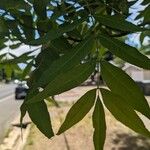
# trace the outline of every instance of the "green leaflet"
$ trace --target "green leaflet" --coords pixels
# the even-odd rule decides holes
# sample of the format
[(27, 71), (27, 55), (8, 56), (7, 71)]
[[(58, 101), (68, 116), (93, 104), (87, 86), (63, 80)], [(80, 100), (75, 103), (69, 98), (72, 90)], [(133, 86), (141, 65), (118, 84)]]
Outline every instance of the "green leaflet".
[(27, 110), (29, 115), (31, 119), (36, 125), (38, 128), (46, 137), (50, 138), (55, 135), (54, 134), (53, 132), (51, 123), (49, 113), (47, 109), (47, 107), (44, 101), (43, 101), (30, 105), (26, 105)]
[(148, 0), (144, 0), (143, 2), (142, 0), (142, 5), (145, 5), (150, 4), (150, 1)]
[(95, 150), (103, 150), (105, 140), (106, 136), (106, 128), (105, 115), (103, 106), (99, 97), (98, 96), (97, 100), (93, 114), (92, 118), (93, 122), (93, 126), (95, 130), (94, 131), (93, 139), (94, 143)]
[(46, 11), (46, 7), (49, 2), (49, 0), (39, 0), (41, 1), (37, 0), (34, 0), (33, 6), (35, 11), (39, 18), (42, 18), (40, 19), (45, 20), (47, 17)]
[[(29, 87), (30, 87), (36, 84), (36, 86), (38, 81), (39, 83), (39, 79), (43, 76), (42, 75), (53, 62), (59, 58), (59, 55), (51, 48), (49, 47), (45, 49), (42, 49), (41, 53), (36, 57), (35, 62), (36, 62), (35, 64), (37, 68), (37, 69), (33, 71), (28, 82)], [(44, 81), (45, 79), (47, 80), (48, 76), (50, 73), (50, 71), (47, 75), (47, 78), (46, 78), (44, 79), (42, 83), (46, 83)], [(42, 86), (41, 84), (40, 86)]]
[(67, 115), (65, 120), (61, 126), (57, 134), (58, 135), (64, 132), (73, 126), (85, 117), (85, 116), (90, 110), (94, 104), (96, 96), (96, 89), (89, 91), (84, 95), (72, 106)]
[(126, 103), (125, 99), (116, 94), (113, 93), (108, 90), (104, 89), (100, 89), (102, 94), (103, 100), (105, 105), (108, 109), (113, 115), (116, 119), (122, 123), (136, 132), (146, 136), (149, 137), (150, 137), (150, 132), (145, 128), (144, 124), (134, 110)]
[(123, 71), (120, 68), (116, 67), (109, 63), (105, 61), (101, 61), (101, 70), (102, 76), (105, 81), (107, 85), (110, 89), (111, 91), (123, 97), (123, 100), (125, 100), (127, 104), (131, 106), (134, 109), (140, 112), (144, 115), (148, 117), (150, 120), (150, 109), (148, 104), (143, 94), (140, 89), (134, 81)]
[[(145, 23), (150, 24), (148, 23), (150, 21), (149, 14), (150, 14), (150, 5), (147, 6), (146, 9), (143, 11), (144, 21)], [(149, 3), (150, 4), (150, 3)], [(142, 14), (142, 13), (141, 14)]]
[[(25, 99), (20, 108), (21, 115), (20, 118), (20, 122), (22, 126), (23, 120), (24, 116), (25, 117), (27, 110), (26, 101), (31, 97), (34, 95), (36, 95), (38, 92), (38, 90), (34, 90), (36, 91), (33, 91), (29, 93), (27, 93), (27, 97), (26, 95)], [(30, 109), (32, 106), (33, 105), (30, 105)]]
[(56, 39), (60, 37), (65, 33), (71, 31), (79, 25), (85, 20), (83, 19), (79, 19), (79, 20), (72, 22), (74, 23), (69, 24), (69, 22), (67, 25), (67, 23), (64, 25), (59, 26), (59, 28), (55, 28), (50, 30), (50, 31), (40, 38), (33, 41), (28, 42), (27, 44), (32, 45), (39, 45), (47, 43), (49, 41)]
[(61, 73), (65, 73), (75, 66), (79, 64), (82, 59), (87, 55), (89, 54), (92, 49), (94, 45), (94, 41), (93, 37), (88, 37), (76, 46), (68, 53), (58, 59), (51, 64), (48, 68), (44, 70), (37, 82), (35, 86), (34, 84), (34, 87), (38, 87), (38, 86), (42, 87), (47, 84), (51, 81)]
[(35, 59), (35, 63), (36, 67), (41, 67), (39, 68), (43, 69), (41, 73), (40, 74), (44, 73), (43, 72), (43, 70), (47, 69), (51, 64), (59, 58), (60, 58), (59, 53), (58, 53), (51, 47), (46, 48), (44, 49), (43, 47), (40, 53)]
[(122, 17), (117, 15), (118, 16), (103, 15), (98, 15), (96, 18), (99, 22), (100, 23), (104, 25), (112, 28), (115, 29), (123, 31), (129, 31), (134, 32), (139, 31), (143, 31), (144, 29), (137, 26), (125, 20), (126, 19)]
[[(149, 37), (150, 37), (150, 31), (144, 31), (146, 32), (142, 32), (140, 35), (140, 40), (141, 44), (142, 44), (146, 36)], [(150, 48), (149, 44), (147, 44), (147, 48)], [(144, 45), (141, 45), (143, 46), (139, 49), (141, 50), (142, 49)], [(145, 49), (146, 49), (146, 48), (145, 47)]]
[(71, 43), (70, 45), (66, 38), (62, 37), (61, 37), (55, 40), (51, 41), (51, 45), (54, 50), (60, 53), (64, 53), (69, 52), (72, 48)]
[[(149, 16), (150, 12), (150, 5), (148, 5), (144, 10), (140, 12), (140, 14), (135, 18), (138, 19), (143, 18), (144, 16), (143, 22), (147, 24), (149, 24), (150, 18)], [(149, 2), (149, 4), (150, 4), (150, 3)]]
[(32, 28), (34, 28), (33, 23), (33, 18), (32, 17), (34, 16), (30, 15), (21, 14), (21, 16), (18, 15), (19, 19), (23, 24), (21, 28), (23, 31), (23, 32), (25, 35), (26, 40), (29, 41), (33, 40), (35, 37), (35, 30)]
[(50, 82), (43, 91), (38, 94), (34, 96), (30, 99), (26, 102), (28, 103), (34, 103), (40, 101), (41, 101), (49, 96), (51, 96), (56, 95), (71, 89), (75, 87), (80, 85), (82, 83), (91, 75), (95, 68), (95, 63), (88, 62), (88, 63), (83, 64), (79, 64), (79, 65), (73, 68), (69, 71), (68, 72), (59, 74), (51, 81)]
[[(85, 80), (87, 79), (89, 75), (93, 72), (94, 68), (93, 66), (89, 65), (86, 70), (86, 68), (80, 72), (76, 72), (75, 74), (79, 74), (80, 75), (75, 77), (74, 75), (75, 69), (74, 71), (71, 70), (68, 74), (67, 72), (75, 66), (79, 64), (82, 59), (91, 51), (94, 45), (94, 41), (93, 37), (89, 37), (83, 41), (72, 49), (70, 53), (68, 53), (55, 61), (54, 62), (52, 65), (48, 66), (48, 69), (45, 71), (40, 73), (36, 72), (36, 81), (34, 85), (32, 85), (31, 90), (35, 90), (38, 87), (42, 87), (46, 85), (47, 85), (47, 87), (43, 92), (38, 94), (39, 95), (34, 96), (32, 100), (30, 98), (29, 102), (39, 101), (51, 95), (53, 95), (57, 94), (61, 91), (62, 91), (63, 87), (68, 87), (64, 89), (64, 91), (68, 90), (80, 84)], [(57, 80), (57, 85), (59, 85), (60, 87), (60, 83), (61, 83), (61, 87), (62, 89), (58, 90), (58, 88), (56, 85), (57, 90), (54, 88), (53, 87), (55, 84)], [(65, 76), (67, 77), (67, 81), (63, 80), (63, 84), (60, 80), (63, 76)], [(70, 85), (69, 87), (66, 83), (70, 77), (73, 79), (70, 81)], [(72, 80), (74, 80), (80, 80), (77, 82)], [(82, 68), (85, 66), (83, 65), (84, 66), (80, 68)], [(32, 79), (34, 80), (33, 76)], [(82, 75), (82, 77), (79, 76)], [(37, 96), (38, 98), (38, 99), (36, 98)], [(64, 73), (65, 75), (62, 74)], [(58, 81), (57, 79), (58, 77)]]
[(99, 35), (99, 39), (101, 44), (105, 47), (109, 49), (113, 54), (130, 63), (145, 69), (150, 69), (150, 59), (142, 54), (135, 48), (128, 45), (116, 39), (110, 37), (106, 35)]
[(5, 44), (0, 42), (0, 50), (1, 50), (7, 47)]
[(83, 29), (81, 28), (82, 24), (79, 24), (81, 25), (77, 28), (79, 29), (75, 29), (67, 33), (68, 36), (73, 37), (76, 39), (82, 39), (82, 36), (80, 31), (79, 30)]
[(21, 0), (0, 0), (0, 9), (7, 9), (5, 10), (12, 9), (17, 9), (15, 8), (20, 9), (24, 9), (30, 7), (30, 5), (28, 5), (25, 1)]
[[(23, 37), (28, 41), (34, 40), (35, 38), (35, 33), (34, 24), (33, 17), (31, 13), (27, 11), (26, 12), (22, 12), (18, 10), (11, 9), (10, 12), (10, 14), (16, 18), (15, 21), (11, 21), (9, 19), (8, 23), (6, 20), (7, 26), (9, 26), (9, 28), (15, 28), (13, 27), (18, 28), (19, 27), (20, 36), (22, 34), (24, 34), (24, 36)], [(12, 25), (12, 22), (14, 22), (15, 25), (16, 23), (16, 27), (13, 25)], [(19, 36), (18, 37), (20, 40)], [(9, 23), (10, 22), (10, 25)]]

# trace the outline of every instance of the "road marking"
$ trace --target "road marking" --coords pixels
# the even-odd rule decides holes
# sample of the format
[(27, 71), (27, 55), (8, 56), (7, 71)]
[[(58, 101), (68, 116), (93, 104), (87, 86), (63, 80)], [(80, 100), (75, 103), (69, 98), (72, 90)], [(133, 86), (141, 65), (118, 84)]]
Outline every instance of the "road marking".
[(0, 103), (5, 101), (9, 99), (14, 97), (13, 93), (12, 95), (10, 95), (1, 99), (0, 98)]

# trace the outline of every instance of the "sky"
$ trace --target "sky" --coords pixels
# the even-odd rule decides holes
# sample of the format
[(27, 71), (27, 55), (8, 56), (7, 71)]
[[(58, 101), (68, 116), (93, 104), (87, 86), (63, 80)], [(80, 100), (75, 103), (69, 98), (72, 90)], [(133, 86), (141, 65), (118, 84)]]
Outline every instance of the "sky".
[[(145, 6), (142, 6), (141, 3), (143, 0), (139, 0), (129, 9), (130, 13), (132, 13), (128, 18), (127, 20), (130, 22), (131, 22), (137, 25), (141, 19), (136, 20), (136, 21), (134, 20), (137, 16), (139, 13), (139, 11), (141, 11), (145, 9)], [(126, 43), (130, 45), (135, 47), (140, 48), (140, 33), (134, 33), (129, 35), (128, 36), (128, 40), (126, 40)], [(147, 38), (145, 38), (144, 42), (146, 45), (148, 41)]]

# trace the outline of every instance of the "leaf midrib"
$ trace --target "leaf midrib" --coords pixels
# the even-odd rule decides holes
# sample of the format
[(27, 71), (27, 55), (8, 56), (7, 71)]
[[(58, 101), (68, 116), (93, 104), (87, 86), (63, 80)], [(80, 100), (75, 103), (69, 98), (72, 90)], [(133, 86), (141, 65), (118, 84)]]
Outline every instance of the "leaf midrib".
[[(123, 48), (119, 46), (121, 45), (116, 44), (115, 41), (112, 41), (117, 39), (107, 39), (111, 37), (106, 37), (101, 35), (99, 36), (103, 38), (107, 41), (110, 42), (114, 45), (120, 49), (118, 50), (122, 50)], [(135, 54), (134, 56), (131, 52), (131, 56), (128, 52), (128, 51), (125, 52), (129, 55), (128, 56), (132, 57), (136, 60), (141, 61), (145, 63), (145, 61), (140, 59), (138, 57), (137, 58)], [(120, 44), (125, 44), (123, 43), (122, 43), (118, 40), (117, 40)], [(128, 47), (133, 48), (135, 47), (130, 47), (130, 46)], [(146, 57), (145, 55), (146, 59), (149, 59)], [(124, 45), (127, 46), (129, 45)], [(142, 56), (144, 56), (143, 54)], [(110, 51), (111, 51), (111, 50), (110, 49)]]
[[(106, 66), (105, 68), (112, 76), (116, 81), (117, 83), (121, 83), (119, 84), (122, 85), (132, 96), (134, 98), (139, 99), (133, 95), (132, 92), (133, 91), (128, 90), (128, 86), (127, 88), (126, 84), (122, 84), (122, 82), (118, 79), (120, 78), (117, 78), (113, 75), (115, 74), (112, 74), (109, 70), (109, 68), (108, 70)], [(103, 66), (104, 66), (104, 65), (103, 64)], [(120, 81), (121, 82), (119, 82), (119, 81)], [(114, 91), (114, 90), (113, 89), (113, 91)], [(116, 94), (116, 91), (115, 92)], [(117, 94), (118, 94), (118, 93), (117, 92)], [(119, 95), (120, 95), (120, 94), (119, 93)], [(142, 97), (142, 99), (143, 99), (143, 98)]]
[[(87, 72), (87, 70), (91, 68), (92, 66), (89, 65), (88, 67), (81, 72), (79, 73), (81, 74), (76, 75), (74, 79), (75, 79)], [(53, 81), (52, 81), (46, 86), (45, 90), (47, 91), (50, 87), (50, 86)], [(65, 84), (69, 84), (67, 83), (72, 82), (72, 80), (70, 79), (65, 82), (63, 83)], [(74, 80), (74, 81), (78, 83), (78, 81)]]
[[(134, 111), (135, 110), (133, 110), (128, 106), (124, 103), (126, 108), (130, 113), (131, 114), (133, 115), (131, 116), (132, 115), (128, 115), (128, 117), (126, 117), (125, 113), (126, 115), (124, 107), (121, 108), (123, 109), (119, 109), (120, 105), (118, 106), (116, 102), (113, 101), (111, 104), (112, 105), (114, 105), (115, 109), (117, 109), (116, 113), (117, 112), (120, 112), (122, 114), (120, 115), (121, 117), (123, 113), (123, 117), (124, 115), (127, 119), (124, 121), (124, 119), (122, 119), (121, 118), (121, 122), (123, 120), (123, 122), (128, 123), (133, 125), (131, 126), (137, 129), (135, 130), (140, 130), (136, 127), (138, 126), (131, 123), (133, 122), (129, 121), (132, 120), (135, 115), (137, 120), (139, 123), (139, 119), (140, 119), (136, 114)], [(140, 128), (142, 124), (144, 128), (144, 123), (143, 125), (142, 121), (140, 121), (140, 126), (139, 126)], [(119, 116), (119, 120), (117, 116), (117, 118), (119, 121), (120, 119), (120, 118)], [(143, 132), (143, 129), (142, 130)]]
[[(50, 75), (49, 73), (49, 76), (53, 76), (57, 73), (67, 64), (75, 57), (76, 57), (78, 53), (80, 50), (81, 49), (86, 45), (91, 38), (90, 38), (77, 50), (76, 51), (73, 55), (70, 55), (72, 56), (68, 58), (70, 59), (66, 59), (68, 60), (64, 62), (59, 68), (54, 71), (56, 72), (52, 72)], [(50, 68), (43, 73), (43, 74), (48, 73), (50, 72), (51, 68), (50, 66)], [(41, 79), (38, 80), (41, 81)], [(71, 52), (70, 51), (70, 53), (71, 53)], [(63, 71), (62, 70), (62, 72), (63, 72)]]
[[(129, 22), (125, 20), (125, 21), (125, 24), (121, 24), (124, 25), (122, 26), (126, 28), (126, 25), (129, 25), (127, 24), (132, 25), (132, 28), (137, 28), (133, 30), (136, 31), (140, 31), (141, 28), (142, 31), (141, 27), (139, 30), (139, 28), (130, 22)], [(116, 25), (116, 21), (112, 20), (106, 16), (107, 17), (105, 17), (101, 15), (102, 16), (97, 17), (100, 18), (107, 20), (105, 21), (113, 22), (113, 25), (115, 23)], [(124, 21), (124, 20), (123, 20), (120, 18), (119, 17), (119, 21)], [(127, 31), (130, 31), (130, 29), (128, 30), (124, 29)], [(107, 25), (110, 26), (112, 25)], [(112, 17), (112, 19), (113, 19), (113, 18)], [(113, 26), (113, 28), (114, 28), (114, 27)], [(116, 26), (116, 28), (117, 28), (117, 27)], [(120, 28), (120, 27), (119, 26), (119, 28)]]
[[(47, 88), (43, 89), (45, 90), (38, 94), (42, 95), (40, 94), (44, 95), (47, 95), (47, 92), (50, 87), (52, 82), (53, 82), (53, 80), (45, 87)], [(28, 102), (29, 103), (35, 103), (40, 101), (41, 101), (41, 97), (40, 100), (35, 100), (35, 102), (34, 101), (33, 99), (36, 99), (36, 97), (38, 98), (37, 94), (36, 96), (32, 98), (29, 100), (32, 102)], [(90, 67), (93, 67), (89, 65), (90, 66), (86, 68), (88, 69), (86, 69), (82, 72), (81, 73), (80, 71), (81, 75), (85, 73)], [(70, 82), (72, 81), (70, 80), (66, 80), (68, 81), (63, 84), (66, 84)], [(31, 101), (31, 100), (31, 99), (33, 100)]]

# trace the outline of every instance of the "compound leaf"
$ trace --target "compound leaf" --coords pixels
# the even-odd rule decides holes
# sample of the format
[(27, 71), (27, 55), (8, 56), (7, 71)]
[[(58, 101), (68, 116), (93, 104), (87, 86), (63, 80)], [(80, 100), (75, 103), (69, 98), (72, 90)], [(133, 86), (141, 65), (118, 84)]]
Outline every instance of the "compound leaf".
[(94, 63), (88, 62), (90, 63), (80, 64), (69, 71), (65, 73), (60, 73), (62, 74), (57, 75), (57, 77), (48, 84), (44, 90), (29, 100), (28, 103), (34, 103), (38, 101), (42, 101), (43, 99), (49, 97), (47, 96), (51, 96), (56, 95), (71, 89), (75, 87), (80, 85), (82, 83), (91, 75), (95, 68), (95, 63)]
[(34, 87), (38, 87), (38, 86), (42, 87), (47, 84), (55, 78), (61, 73), (65, 73), (75, 66), (79, 64), (84, 57), (89, 54), (92, 49), (94, 45), (94, 41), (93, 37), (89, 37), (85, 39), (81, 42), (81, 43), (77, 45), (69, 52), (65, 55), (61, 57), (52, 63), (47, 69), (45, 67), (45, 69), (38, 80), (37, 81), (36, 85), (34, 85)]

